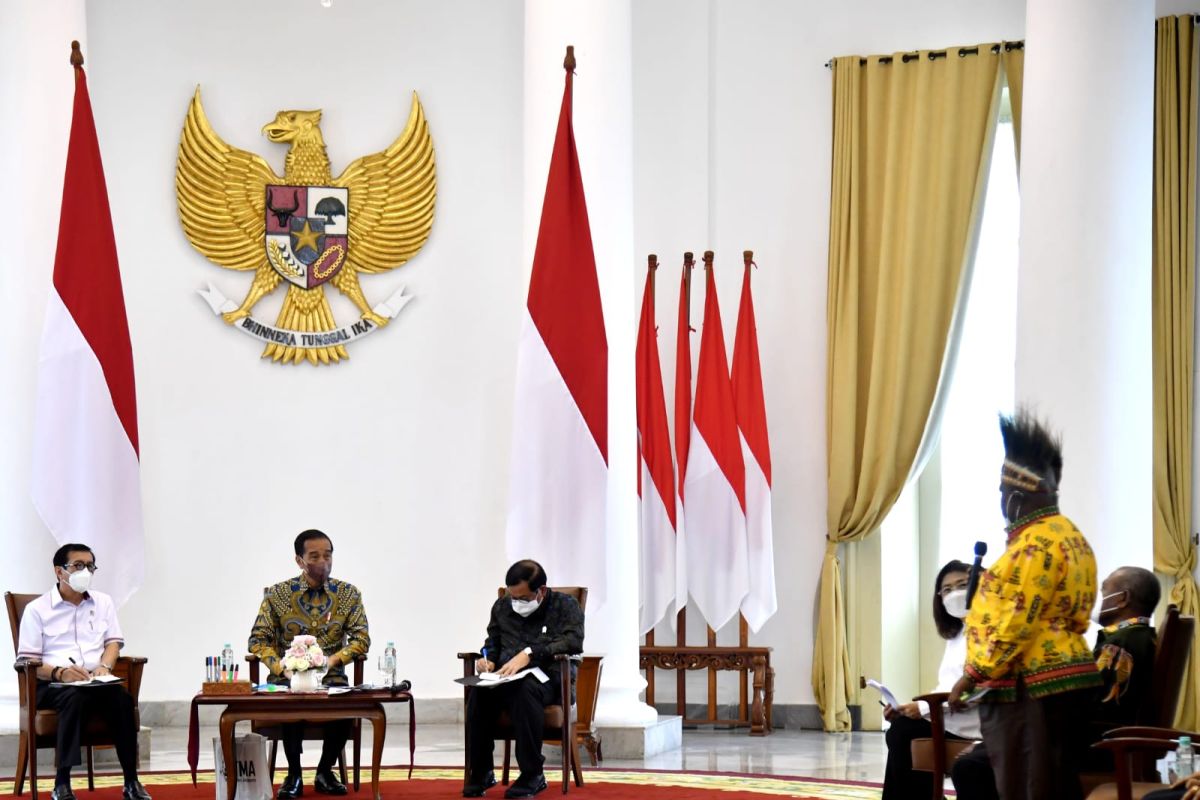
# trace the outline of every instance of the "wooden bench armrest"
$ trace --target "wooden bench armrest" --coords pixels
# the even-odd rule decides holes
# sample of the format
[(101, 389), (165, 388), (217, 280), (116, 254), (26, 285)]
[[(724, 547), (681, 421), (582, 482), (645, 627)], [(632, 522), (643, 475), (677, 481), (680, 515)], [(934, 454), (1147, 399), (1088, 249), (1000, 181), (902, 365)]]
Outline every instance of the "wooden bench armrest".
[(13, 666), (14, 670), (18, 673), (24, 673), (28, 671), (32, 671), (36, 672), (37, 668), (43, 665), (43, 661), (39, 658), (23, 657), (15, 660)]
[(923, 701), (927, 703), (932, 707), (935, 705), (940, 705), (948, 700), (950, 696), (948, 692), (935, 692), (914, 697), (912, 701), (917, 702)]
[(1173, 740), (1183, 736), (1192, 736), (1194, 741), (1200, 740), (1200, 734), (1190, 732), (1182, 730), (1166, 728), (1143, 726), (1125, 726), (1104, 731), (1104, 739), (1132, 738), (1137, 739), (1165, 739)]

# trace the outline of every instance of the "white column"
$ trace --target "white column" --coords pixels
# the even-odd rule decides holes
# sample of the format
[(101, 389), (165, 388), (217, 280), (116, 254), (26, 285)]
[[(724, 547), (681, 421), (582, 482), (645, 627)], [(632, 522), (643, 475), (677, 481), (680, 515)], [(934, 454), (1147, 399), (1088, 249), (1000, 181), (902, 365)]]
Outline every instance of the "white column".
[(1151, 221), (1155, 8), (1153, 0), (1028, 0), (1021, 167), (1021, 213), (1016, 380), (1016, 401), (1029, 403), (1064, 435), (1063, 509), (1089, 539), (1096, 553), (1100, 578), (1121, 564), (1152, 566)]
[[(85, 0), (44, 3), (0, 1), (0, 108), (6, 109), (0, 131), (0, 174), (5, 178), (0, 197), (0, 218), (8, 221), (3, 271), (5, 288), (0, 293), (0, 361), (5, 389), (0, 394), (0, 417), (5, 423), (5, 446), (0, 449), (0, 530), (4, 531), (5, 558), (0, 566), (0, 585), (14, 591), (44, 591), (53, 581), (50, 558), (56, 545), (31, 504), (29, 479), (38, 352), (45, 304), (51, 285), (74, 89), (74, 72), (69, 63), (72, 39), (80, 40), (87, 58)], [(17, 697), (15, 673), (8, 669), (0, 680), (0, 698)]]
[(574, 127), (593, 239), (609, 348), (609, 474), (607, 574), (606, 601), (587, 610), (586, 651), (606, 654), (596, 721), (599, 725), (638, 725), (657, 719), (654, 711), (638, 699), (645, 682), (638, 669), (638, 574), (634, 360), (636, 284), (633, 242), (631, 0), (527, 0), (525, 7), (525, 265), (532, 262), (550, 156), (564, 84), (563, 58), (567, 44), (574, 45), (577, 65), (574, 87)]

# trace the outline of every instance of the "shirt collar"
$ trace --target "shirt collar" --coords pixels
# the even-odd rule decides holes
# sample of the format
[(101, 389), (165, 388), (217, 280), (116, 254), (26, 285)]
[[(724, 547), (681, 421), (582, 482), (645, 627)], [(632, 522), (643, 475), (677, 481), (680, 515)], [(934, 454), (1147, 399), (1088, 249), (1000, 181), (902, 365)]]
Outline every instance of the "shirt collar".
[(1104, 627), (1103, 630), (1107, 633), (1113, 633), (1119, 630), (1136, 625), (1150, 626), (1152, 623), (1151, 617), (1132, 617)]
[[(57, 583), (51, 588), (51, 607), (53, 608), (58, 606), (59, 604), (67, 602), (61, 595), (61, 593)], [(91, 601), (92, 597), (89, 592), (84, 592), (82, 604)]]
[(321, 586), (314, 587), (309, 585), (305, 573), (300, 573), (298, 580), (301, 592), (316, 591), (322, 591), (326, 593), (331, 593), (331, 584), (333, 579), (328, 576)]

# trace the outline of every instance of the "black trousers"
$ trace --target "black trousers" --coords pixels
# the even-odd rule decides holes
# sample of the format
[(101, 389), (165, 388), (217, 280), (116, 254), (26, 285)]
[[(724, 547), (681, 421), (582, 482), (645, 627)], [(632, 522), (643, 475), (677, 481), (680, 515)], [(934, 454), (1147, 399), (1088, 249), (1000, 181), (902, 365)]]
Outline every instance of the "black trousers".
[(472, 689), (469, 694), (466, 709), (467, 743), (467, 762), (470, 768), (470, 783), (481, 782), (494, 767), (494, 752), (495, 726), (501, 712), (507, 712), (511, 721), (516, 747), (516, 757), (522, 777), (529, 778), (542, 773), (544, 760), (542, 753), (545, 707), (558, 703), (558, 684), (554, 679), (541, 684), (531, 675), (522, 680), (493, 687)]
[(137, 776), (137, 730), (135, 725), (133, 700), (123, 685), (113, 684), (82, 687), (53, 687), (48, 683), (40, 683), (37, 688), (36, 705), (38, 709), (53, 710), (57, 713), (56, 761), (59, 768), (73, 767), (82, 763), (81, 746), (82, 730), (88, 719), (99, 716), (105, 719), (113, 736), (116, 753), (126, 779), (131, 780)]
[[(898, 716), (892, 722), (885, 736), (888, 751), (882, 795), (882, 800), (917, 800), (930, 797), (932, 793), (934, 776), (931, 772), (919, 771), (912, 769), (911, 743), (915, 740), (932, 737), (932, 726), (928, 720)], [(957, 740), (961, 738), (947, 732), (947, 739)]]
[(1017, 701), (1010, 703), (984, 703), (979, 706), (982, 734), (996, 779), (997, 793), (1006, 800), (1083, 800), (1079, 775), (1088, 743), (1087, 714), (1092, 694), (1089, 690), (1070, 691), (1038, 699), (1032, 698), (1019, 685)]
[(959, 756), (951, 766), (951, 777), (959, 800), (999, 800), (995, 776), (987, 749), (986, 744), (980, 743), (969, 751)]
[(282, 724), (281, 729), (281, 740), (288, 765), (289, 774), (299, 774), (301, 770), (301, 754), (303, 750), (303, 735), (306, 727), (320, 727), (323, 731), (323, 741), (321, 758), (318, 766), (318, 770), (331, 770), (342, 751), (352, 731), (352, 720), (339, 720), (315, 726), (303, 722)]

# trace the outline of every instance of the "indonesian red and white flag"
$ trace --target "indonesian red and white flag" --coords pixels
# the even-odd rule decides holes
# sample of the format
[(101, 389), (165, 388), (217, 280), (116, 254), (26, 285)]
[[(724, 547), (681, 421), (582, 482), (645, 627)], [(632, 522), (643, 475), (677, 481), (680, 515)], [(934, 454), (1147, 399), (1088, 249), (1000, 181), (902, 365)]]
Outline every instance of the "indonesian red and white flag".
[(685, 513), (688, 583), (691, 596), (710, 627), (720, 629), (736, 614), (748, 590), (745, 501), (745, 470), (714, 279), (711, 269), (706, 269), (705, 309), (697, 374), (691, 438), (685, 483)]
[(677, 514), (675, 481), (655, 323), (654, 268), (647, 273), (636, 345), (636, 405), (638, 436), (638, 472), (640, 559), (640, 627), (643, 634), (651, 630), (673, 608), (676, 597), (676, 540)]
[(608, 348), (587, 211), (572, 126), (572, 73), (568, 71), (548, 178), (518, 350), (510, 495), (505, 544), (510, 561), (531, 557), (543, 564), (555, 585), (585, 585), (595, 599), (603, 600), (606, 581), (607, 391)]
[(76, 66), (73, 118), (68, 149), (56, 256), (41, 345), (33, 440), (32, 497), (36, 509), (58, 543), (81, 543), (93, 548), (99, 566), (95, 585), (123, 604), (143, 582), (144, 542), (139, 473), (139, 447), (133, 360), (107, 192), (84, 71)]
[(755, 632), (778, 610), (774, 570), (772, 532), (771, 487), (771, 464), (756, 326), (751, 287), (751, 263), (746, 263), (735, 338), (731, 377), (739, 429), (741, 433), (745, 467), (747, 547), (749, 584), (748, 591), (741, 605), (741, 611), (751, 629)]
[[(686, 531), (686, 514), (684, 510), (684, 486), (692, 424), (691, 418), (692, 404), (692, 370), (690, 336), (690, 289), (692, 264), (688, 259), (682, 267), (677, 320), (675, 385), (674, 394), (674, 446), (675, 450), (677, 504), (676, 535), (676, 610), (686, 609), (688, 598)], [(673, 617), (670, 621), (673, 629), (676, 621)]]

